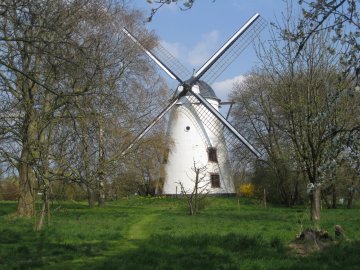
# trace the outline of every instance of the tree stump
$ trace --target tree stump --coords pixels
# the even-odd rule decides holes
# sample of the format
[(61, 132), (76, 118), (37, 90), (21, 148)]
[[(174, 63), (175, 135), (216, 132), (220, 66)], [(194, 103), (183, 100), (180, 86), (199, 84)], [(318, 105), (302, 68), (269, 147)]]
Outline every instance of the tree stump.
[(338, 238), (343, 236), (343, 233), (344, 231), (341, 225), (335, 225), (335, 237), (336, 237)]

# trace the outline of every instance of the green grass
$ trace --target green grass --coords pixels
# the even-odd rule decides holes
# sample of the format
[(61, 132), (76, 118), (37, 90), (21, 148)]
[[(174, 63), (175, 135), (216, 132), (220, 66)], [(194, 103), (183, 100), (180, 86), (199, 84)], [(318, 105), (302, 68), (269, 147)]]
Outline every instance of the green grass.
[(16, 209), (16, 202), (0, 202), (0, 269), (189, 269), (356, 269), (360, 269), (360, 209), (323, 209), (320, 226), (333, 234), (335, 223), (343, 226), (347, 239), (335, 244), (324, 251), (301, 257), (289, 250), (288, 245), (300, 231), (301, 219), (303, 228), (311, 227), (307, 210), (302, 207), (291, 208), (271, 207), (264, 209), (253, 200), (241, 199), (238, 205), (238, 198), (208, 198), (207, 207), (197, 216), (186, 215), (186, 209), (183, 201), (169, 198), (132, 198), (109, 203), (104, 209), (89, 209), (85, 203), (66, 202), (54, 204), (51, 225), (39, 233), (33, 230), (33, 221), (25, 219), (16, 219), (11, 215)]

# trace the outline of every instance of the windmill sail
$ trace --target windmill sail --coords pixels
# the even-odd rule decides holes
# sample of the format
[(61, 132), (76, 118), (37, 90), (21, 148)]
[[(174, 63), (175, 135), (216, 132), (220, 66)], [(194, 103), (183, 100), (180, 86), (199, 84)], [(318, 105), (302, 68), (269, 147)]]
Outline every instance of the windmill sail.
[(167, 64), (168, 68), (172, 70), (177, 76), (177, 80), (181, 83), (188, 79), (192, 76), (192, 72), (191, 72), (177, 59), (167, 50), (160, 44), (157, 45), (157, 46), (150, 50), (152, 54), (158, 58), (161, 61)]
[[(205, 98), (195, 92), (191, 91), (192, 95), (193, 95), (192, 100), (194, 100), (194, 96), (203, 106), (197, 106), (196, 113), (206, 126), (215, 134), (221, 134), (223, 131), (221, 125), (215, 124), (216, 120), (222, 123), (226, 128), (227, 131), (230, 132), (248, 148), (256, 157), (261, 158), (260, 152), (253, 147), (230, 123), (216, 110), (213, 107)], [(214, 116), (217, 120), (213, 119)], [(225, 139), (228, 137), (226, 135)]]
[(122, 151), (121, 155), (125, 154), (129, 149), (133, 147), (133, 145), (139, 141), (154, 125), (158, 123), (167, 112), (178, 102), (179, 98), (180, 97), (176, 97), (157, 115), (137, 136), (136, 136), (126, 148)]
[(259, 14), (255, 14), (252, 18), (231, 37), (192, 77), (184, 66), (162, 47), (158, 46), (149, 51), (134, 37), (124, 28), (124, 32), (135, 42), (172, 78), (178, 80), (180, 84), (176, 95), (171, 99), (170, 103), (135, 139), (126, 149), (125, 152), (133, 146), (135, 142), (141, 138), (153, 126), (176, 104), (179, 99), (182, 102), (188, 102), (192, 104), (198, 103), (201, 106), (194, 107), (192, 113), (197, 114), (203, 123), (215, 134), (227, 134), (225, 138), (229, 144), (235, 144), (240, 140), (256, 157), (261, 158), (260, 152), (253, 147), (212, 105), (201, 95), (192, 90), (193, 86), (201, 83), (200, 79), (208, 83), (216, 79), (255, 38), (265, 26), (265, 21), (261, 19)]
[(140, 48), (144, 50), (147, 55), (162, 69), (173, 79), (178, 80), (180, 84), (187, 78), (183, 76), (189, 76), (190, 72), (186, 70), (186, 68), (174, 57), (164, 48), (159, 44), (154, 48), (152, 50), (148, 50), (145, 46), (143, 46), (139, 40), (134, 36), (125, 28), (123, 28), (123, 32), (135, 42)]
[(262, 19), (258, 13), (251, 18), (210, 58), (194, 75), (194, 80), (198, 80), (200, 79), (210, 84), (214, 82), (215, 80), (241, 53), (260, 33), (264, 28), (266, 24), (265, 20)]

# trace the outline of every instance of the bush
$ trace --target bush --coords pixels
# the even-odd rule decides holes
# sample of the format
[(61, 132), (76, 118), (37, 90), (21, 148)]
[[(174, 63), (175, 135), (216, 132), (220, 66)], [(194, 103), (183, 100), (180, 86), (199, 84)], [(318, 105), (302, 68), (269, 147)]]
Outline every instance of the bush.
[(239, 191), (240, 195), (248, 197), (252, 197), (254, 196), (254, 192), (255, 188), (253, 184), (251, 183), (244, 183), (239, 186)]
[(253, 183), (255, 188), (254, 193), (256, 197), (262, 200), (264, 195), (264, 190), (266, 190), (266, 198), (268, 202), (276, 204), (280, 204), (288, 206), (292, 206), (303, 202), (306, 188), (306, 182), (297, 171), (292, 171), (291, 169), (284, 167), (281, 173), (276, 174), (274, 170), (265, 164), (261, 164), (256, 166), (254, 174), (250, 181)]
[(1, 181), (0, 184), (0, 199), (3, 200), (17, 200), (19, 195), (19, 187), (17, 179), (8, 179), (10, 180)]

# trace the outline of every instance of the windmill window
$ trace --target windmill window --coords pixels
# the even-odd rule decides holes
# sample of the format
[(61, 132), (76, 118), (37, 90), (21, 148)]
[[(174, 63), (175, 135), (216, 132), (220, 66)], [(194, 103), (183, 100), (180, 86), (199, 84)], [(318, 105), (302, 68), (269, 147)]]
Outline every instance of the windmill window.
[(212, 173), (211, 175), (210, 173), (211, 188), (220, 188), (220, 175), (216, 173)]
[(216, 162), (216, 163), (218, 162), (217, 153), (217, 149), (213, 147), (209, 147), (207, 153), (208, 151), (208, 158), (209, 162)]
[(190, 126), (186, 126), (185, 130), (188, 131), (190, 130)]

